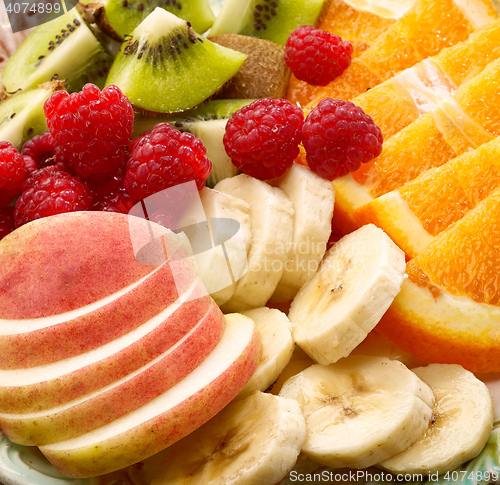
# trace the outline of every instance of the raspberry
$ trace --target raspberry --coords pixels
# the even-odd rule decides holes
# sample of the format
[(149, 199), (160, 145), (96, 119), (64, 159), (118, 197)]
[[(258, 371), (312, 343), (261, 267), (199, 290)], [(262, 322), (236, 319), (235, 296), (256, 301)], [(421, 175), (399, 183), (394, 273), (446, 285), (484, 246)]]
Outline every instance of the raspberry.
[(15, 226), (13, 214), (14, 209), (12, 206), (8, 206), (0, 209), (0, 240), (8, 234), (14, 230)]
[(304, 116), (301, 108), (283, 99), (264, 98), (255, 101), (239, 110), (228, 120), (224, 137), (224, 145), (227, 153), (237, 168), (249, 175), (262, 180), (266, 180), (282, 175), (292, 164), (294, 159), (299, 153), (299, 146)]
[(195, 181), (199, 191), (203, 187), (212, 167), (210, 160), (206, 156), (206, 149), (201, 140), (188, 133), (183, 133), (173, 128), (167, 123), (160, 123), (152, 130), (142, 135), (140, 139), (134, 139), (131, 143), (132, 147), (127, 163), (124, 185), (129, 194), (136, 200), (140, 200), (148, 196), (165, 189), (189, 181)]
[(91, 191), (93, 196), (93, 202), (90, 210), (98, 211), (102, 211), (128, 213), (137, 201), (130, 196), (124, 187), (124, 174), (121, 172), (117, 172), (112, 178), (103, 182), (88, 182), (87, 185)]
[(92, 195), (89, 189), (77, 178), (53, 166), (49, 166), (38, 170), (32, 174), (23, 186), (23, 191), (16, 203), (14, 213), (16, 228), (33, 220), (61, 213), (85, 210), (89, 209), (92, 202)]
[(36, 135), (25, 143), (22, 149), (21, 153), (32, 158), (35, 162), (38, 168), (42, 168), (46, 166), (55, 164), (55, 147), (54, 140), (50, 132), (46, 131), (40, 135)]
[(24, 167), (26, 171), (26, 175), (27, 177), (37, 170), (38, 168), (36, 162), (30, 157), (31, 156), (23, 155), (24, 163)]
[(16, 197), (21, 193), (21, 188), (26, 176), (26, 171), (24, 159), (22, 155), (18, 151), (11, 143), (4, 141), (0, 141), (0, 207), (8, 205)]
[(361, 163), (366, 163), (379, 155), (382, 150), (383, 137), (380, 128), (374, 123), (373, 119), (360, 108), (351, 102), (335, 99), (325, 98), (307, 115), (303, 128), (303, 145), (306, 152), (306, 160), (310, 168), (322, 177), (329, 180), (342, 176), (359, 168)]
[(350, 42), (341, 40), (342, 38), (329, 32), (321, 30), (311, 26), (303, 26), (295, 29), (288, 37), (285, 48), (285, 62), (297, 78), (312, 85), (327, 85), (343, 72), (350, 65), (353, 48)]
[(81, 92), (69, 94), (64, 91), (55, 91), (44, 105), (44, 110), (50, 131), (59, 150), (58, 157), (63, 157), (74, 169), (77, 175), (82, 178), (95, 177), (106, 177), (122, 167), (126, 159), (127, 147), (133, 128), (133, 110), (130, 101), (126, 98), (118, 87), (111, 85), (100, 91), (98, 87), (92, 84), (86, 84)]

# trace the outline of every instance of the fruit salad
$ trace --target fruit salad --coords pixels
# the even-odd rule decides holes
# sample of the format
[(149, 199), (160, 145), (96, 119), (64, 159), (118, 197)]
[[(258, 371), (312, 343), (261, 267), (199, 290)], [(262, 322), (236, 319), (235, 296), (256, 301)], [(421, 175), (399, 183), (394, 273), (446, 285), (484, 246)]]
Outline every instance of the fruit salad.
[[(498, 101), (500, 97), (500, 16), (492, 0), (370, 0), (181, 0), (141, 1), (87, 2), (51, 14), (36, 28), (14, 34), (4, 28), (0, 119), (0, 480), (9, 485), (76, 483), (83, 485), (278, 484), (319, 482), (389, 483), (393, 481), (500, 483), (500, 312), (499, 308), (500, 186)], [(4, 5), (12, 21), (13, 2)]]

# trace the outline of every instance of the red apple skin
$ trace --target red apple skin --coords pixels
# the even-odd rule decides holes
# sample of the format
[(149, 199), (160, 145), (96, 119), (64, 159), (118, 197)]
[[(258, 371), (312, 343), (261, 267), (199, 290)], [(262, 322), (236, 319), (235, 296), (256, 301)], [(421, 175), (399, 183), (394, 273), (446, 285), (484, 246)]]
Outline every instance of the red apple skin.
[[(179, 284), (186, 288), (196, 278), (196, 272), (192, 260), (182, 257), (176, 261), (176, 280), (172, 274), (170, 263), (160, 267), (141, 264), (136, 261), (130, 240), (129, 217), (123, 214), (99, 212), (75, 212), (41, 219), (23, 226), (0, 242), (0, 320), (0, 347), (0, 369), (17, 369), (33, 367), (58, 361), (98, 347), (128, 332), (154, 316), (177, 298)], [(148, 275), (146, 280), (113, 302), (79, 317), (68, 314), (69, 321), (65, 322), (63, 313), (100, 300), (138, 281)], [(20, 333), (16, 329), (16, 320), (48, 316), (59, 319), (60, 323)], [(180, 247), (177, 255), (188, 256), (187, 249)], [(148, 228), (135, 224), (135, 231)], [(173, 234), (171, 244), (179, 239)], [(137, 311), (139, 301), (142, 311)]]
[(41, 417), (21, 419), (0, 417), (0, 427), (10, 440), (21, 445), (36, 446), (66, 440), (100, 427), (140, 407), (166, 391), (193, 371), (210, 353), (220, 340), (224, 326), (224, 317), (215, 302), (211, 301), (211, 304), (195, 330), (182, 342), (155, 364), (126, 382), (66, 410), (52, 413), (50, 409)]
[[(4, 370), (29, 368), (52, 363), (89, 351), (107, 343), (131, 331), (159, 313), (178, 297), (177, 291), (173, 283), (170, 268), (165, 265), (152, 274), (141, 284), (111, 303), (80, 317), (48, 327), (24, 333), (0, 336), (0, 368)], [(137, 311), (138, 301), (141, 306), (141, 311)]]
[[(52, 408), (82, 397), (113, 383), (152, 361), (166, 351), (192, 329), (213, 304), (213, 300), (206, 295), (199, 298), (184, 302), (178, 309), (159, 325), (143, 337), (119, 352), (94, 363), (85, 366), (54, 379), (48, 379), (38, 383), (16, 387), (8, 387), (0, 385), (0, 413), (17, 413), (21, 414), (39, 411)], [(199, 294), (204, 291), (200, 284), (193, 290), (193, 294)], [(216, 321), (212, 329), (215, 335), (219, 335), (219, 327)], [(66, 362), (62, 361), (59, 365), (64, 366)], [(141, 306), (138, 301), (137, 307)]]
[(255, 328), (252, 337), (239, 357), (220, 375), (190, 397), (167, 411), (129, 430), (97, 444), (71, 450), (51, 450), (44, 447), (39, 448), (49, 461), (64, 475), (75, 478), (90, 477), (112, 472), (140, 461), (158, 452), (179, 440), (205, 423), (227, 405), (247, 382), (256, 369), (261, 346), (260, 338)]
[(113, 294), (153, 271), (157, 267), (139, 263), (135, 258), (129, 232), (128, 215), (106, 212), (88, 212), (84, 211), (61, 214), (37, 220), (22, 226), (2, 240), (0, 246), (0, 319), (24, 319), (50, 316), (74, 310)]

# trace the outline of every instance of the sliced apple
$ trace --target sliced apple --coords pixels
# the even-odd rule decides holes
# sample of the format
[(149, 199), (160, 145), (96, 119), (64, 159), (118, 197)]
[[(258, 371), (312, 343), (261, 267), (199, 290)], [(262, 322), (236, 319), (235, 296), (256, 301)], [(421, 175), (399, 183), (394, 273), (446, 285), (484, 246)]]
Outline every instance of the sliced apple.
[(207, 421), (229, 403), (246, 383), (256, 369), (260, 345), (259, 337), (252, 320), (241, 315), (226, 315), (226, 328), (221, 340), (206, 360), (185, 378), (164, 393), (138, 409), (95, 430), (75, 438), (39, 447), (41, 451), (60, 472), (69, 477), (90, 477), (110, 472), (132, 464), (156, 453), (177, 441)]
[[(9, 439), (16, 443), (26, 445), (43, 445), (72, 438), (100, 427), (140, 407), (167, 390), (184, 378), (206, 359), (221, 338), (223, 330), (223, 317), (217, 305), (213, 302), (191, 330), (173, 346), (139, 369), (104, 387), (79, 399), (38, 412), (18, 414), (0, 414), (0, 426)], [(147, 354), (147, 345), (142, 351)], [(189, 303), (181, 307), (188, 307)]]
[[(191, 289), (160, 313), (132, 331), (100, 347), (51, 364), (25, 369), (0, 370), (0, 412), (22, 414), (46, 410), (84, 396), (109, 385), (148, 364), (170, 348), (192, 330), (214, 302), (207, 296), (196, 299), (190, 297), (200, 290), (200, 284), (193, 284)], [(215, 321), (213, 327), (208, 327), (203, 334), (207, 338), (209, 333), (219, 334), (219, 326)]]
[[(178, 298), (179, 278), (173, 276), (170, 263), (159, 266), (141, 264), (136, 260), (130, 239), (130, 219), (126, 215), (100, 212), (74, 212), (38, 220), (21, 227), (0, 242), (0, 350), (0, 369), (22, 369), (56, 362), (99, 347), (133, 330), (162, 311)], [(176, 272), (181, 272), (188, 281), (184, 285), (191, 284), (197, 277), (197, 271), (182, 238), (170, 232), (163, 237), (169, 251), (176, 256)], [(137, 224), (134, 230), (146, 230)]]

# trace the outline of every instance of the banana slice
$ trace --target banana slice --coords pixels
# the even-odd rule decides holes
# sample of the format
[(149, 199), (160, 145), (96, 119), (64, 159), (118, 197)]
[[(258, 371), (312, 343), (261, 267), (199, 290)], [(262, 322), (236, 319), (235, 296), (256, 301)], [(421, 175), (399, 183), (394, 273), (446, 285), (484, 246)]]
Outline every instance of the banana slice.
[(434, 414), (428, 429), (422, 437), (402, 453), (382, 462), (377, 465), (395, 473), (439, 473), (453, 470), (462, 464), (478, 455), (488, 440), (493, 426), (494, 412), (493, 400), (487, 386), (471, 373), (459, 365), (447, 364), (432, 364), (413, 369), (416, 375), (431, 387), (436, 397)]
[(278, 395), (285, 382), (289, 379), (312, 365), (316, 364), (299, 346), (295, 345), (292, 355), (290, 360), (270, 389), (269, 392)]
[(238, 312), (249, 309), (264, 306), (274, 292), (277, 285), (281, 278), (290, 251), (293, 234), (293, 226), (294, 210), (291, 202), (283, 191), (264, 182), (244, 174), (225, 179), (216, 184), (215, 189), (242, 199), (249, 203), (252, 228), (252, 237), (248, 260), (248, 269), (245, 275), (237, 282), (235, 290), (230, 300), (221, 307), (224, 312)]
[(290, 360), (294, 349), (294, 344), (291, 333), (291, 325), (285, 313), (279, 310), (266, 307), (259, 308), (243, 311), (242, 314), (252, 319), (260, 335), (262, 344), (260, 357), (257, 368), (253, 375), (235, 399), (240, 399), (252, 394), (255, 390), (265, 391), (270, 385), (274, 383)]
[(229, 300), (233, 294), (238, 280), (244, 275), (248, 268), (247, 255), (250, 247), (251, 233), (250, 207), (248, 203), (236, 197), (205, 187), (199, 192), (201, 201), (209, 226), (213, 248), (196, 255), (195, 259), (201, 275), (209, 293), (216, 302), (220, 306)]
[(425, 432), (432, 416), (434, 397), (432, 390), (401, 362), (383, 357), (365, 356), (351, 356), (329, 366), (313, 365), (287, 381), (283, 386), (279, 395), (297, 400), (301, 406), (305, 416), (308, 435), (301, 451), (314, 461), (333, 468), (363, 468), (371, 466), (406, 449)]
[(221, 485), (273, 485), (280, 481), (294, 465), (306, 436), (306, 425), (300, 406), (293, 400), (257, 391), (245, 399), (233, 402), (203, 426), (163, 452), (153, 457), (156, 463), (149, 462), (147, 466), (157, 468), (150, 485)]
[(405, 255), (380, 228), (369, 224), (342, 238), (327, 252), (317, 273), (300, 290), (292, 302), (288, 316), (292, 324), (292, 332), (295, 342), (318, 363), (326, 365), (348, 355), (367, 335), (377, 324), (400, 290), (404, 278), (405, 268)]
[(317, 271), (320, 262), (326, 250), (326, 246), (331, 232), (331, 222), (334, 205), (334, 191), (332, 183), (322, 178), (306, 167), (298, 164), (293, 164), (283, 176), (270, 182), (285, 192), (292, 202), (295, 214), (292, 249), (286, 262), (283, 274), (270, 300), (277, 302), (285, 302), (291, 300), (307, 280)]

